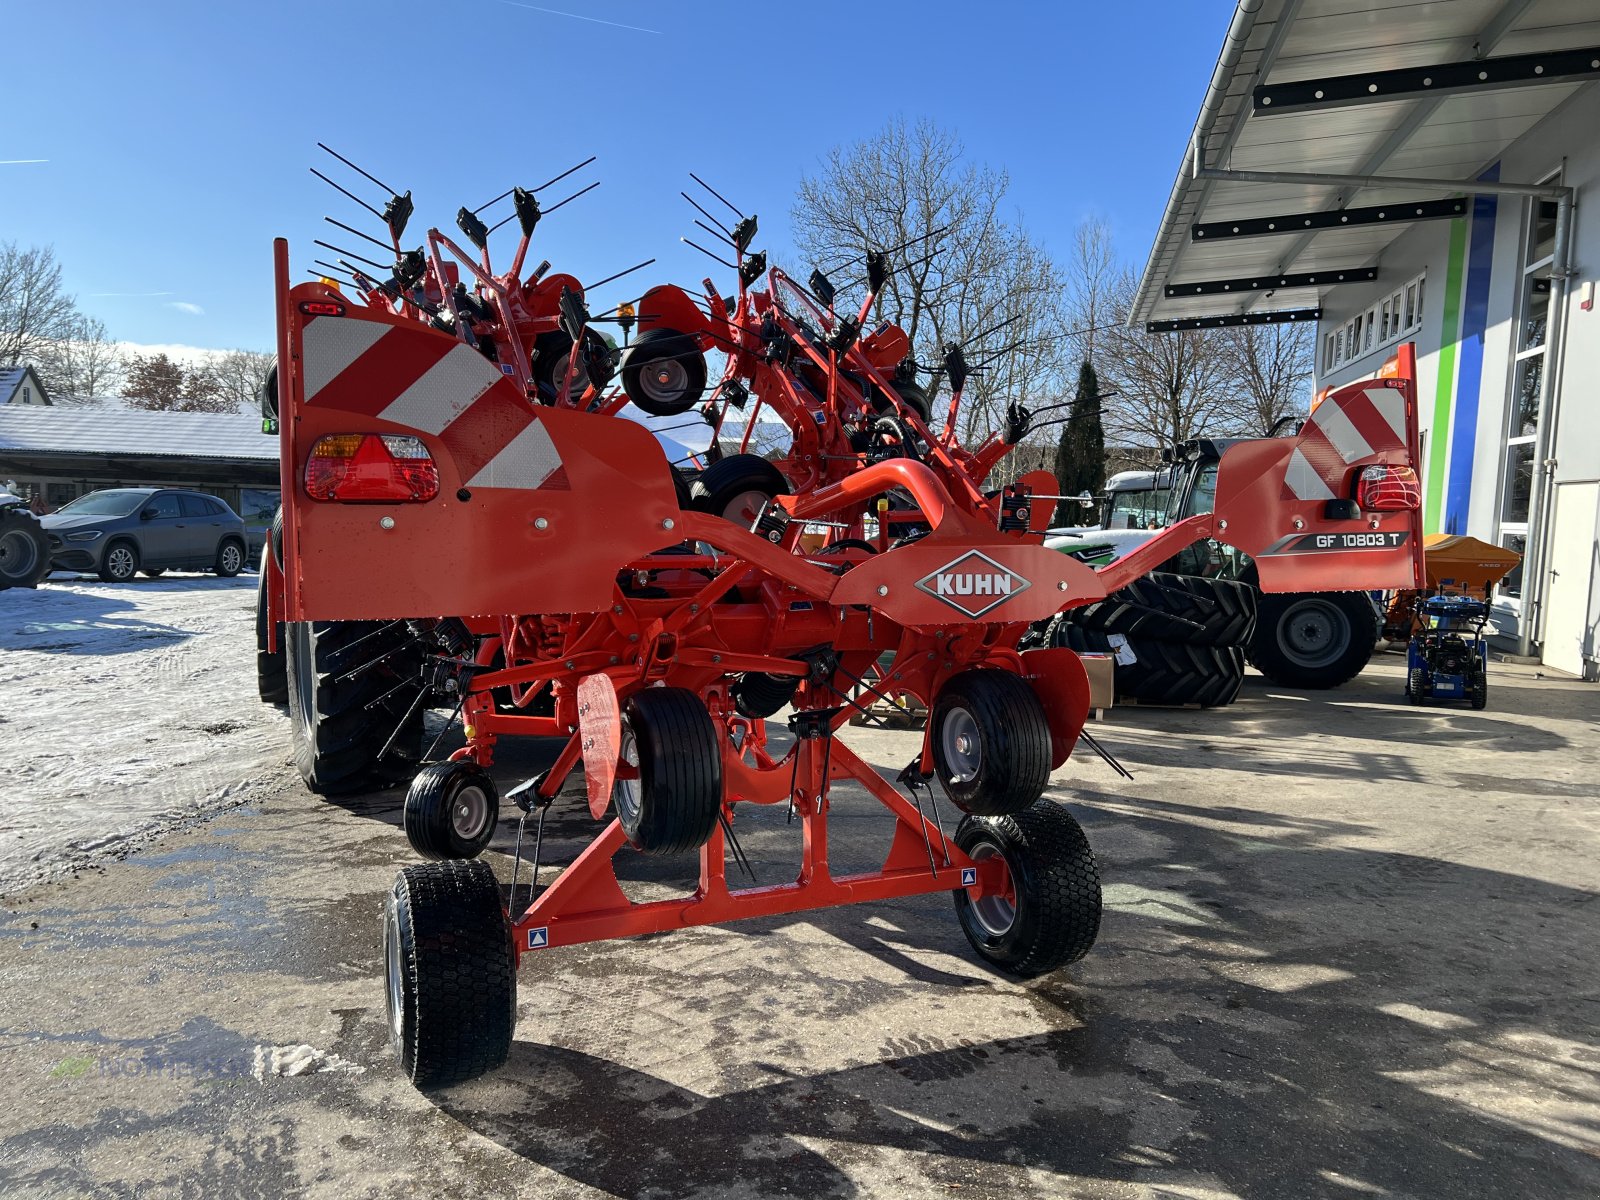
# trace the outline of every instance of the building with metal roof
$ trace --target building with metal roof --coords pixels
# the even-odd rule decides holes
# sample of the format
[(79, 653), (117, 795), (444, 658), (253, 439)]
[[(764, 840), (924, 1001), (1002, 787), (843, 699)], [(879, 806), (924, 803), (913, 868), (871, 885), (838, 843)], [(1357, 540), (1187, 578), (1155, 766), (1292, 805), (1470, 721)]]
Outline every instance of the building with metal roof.
[(245, 518), (255, 544), (277, 505), (279, 490), (279, 438), (262, 435), (259, 416), (242, 414), (219, 414), (101, 408), (20, 406), (0, 405), (0, 481), (13, 480), (24, 498), (38, 497), (48, 512), (89, 491), (118, 486), (165, 486), (189, 488), (219, 496)]
[(1360, 0), (1238, 0), (1129, 317), (1152, 331), (1289, 322), (1316, 322), (1316, 384), (1323, 389), (1373, 375), (1403, 340), (1418, 351), (1426, 518), (1429, 530), (1477, 536), (1524, 552), (1524, 564), (1496, 593), (1496, 622), (1545, 663), (1593, 679), (1600, 675), (1600, 408), (1600, 317), (1593, 312), (1600, 220), (1582, 220), (1582, 199), (1600, 194), (1600, 4), (1595, 0), (1443, 0), (1402, 4)]

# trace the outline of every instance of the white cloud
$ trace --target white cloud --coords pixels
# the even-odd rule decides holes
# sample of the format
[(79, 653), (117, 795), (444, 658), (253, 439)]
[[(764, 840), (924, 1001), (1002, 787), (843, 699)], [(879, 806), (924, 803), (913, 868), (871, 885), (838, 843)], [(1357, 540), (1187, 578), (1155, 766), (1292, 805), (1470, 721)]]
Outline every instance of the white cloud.
[(204, 316), (204, 309), (197, 304), (185, 301), (168, 301), (165, 306), (192, 316)]

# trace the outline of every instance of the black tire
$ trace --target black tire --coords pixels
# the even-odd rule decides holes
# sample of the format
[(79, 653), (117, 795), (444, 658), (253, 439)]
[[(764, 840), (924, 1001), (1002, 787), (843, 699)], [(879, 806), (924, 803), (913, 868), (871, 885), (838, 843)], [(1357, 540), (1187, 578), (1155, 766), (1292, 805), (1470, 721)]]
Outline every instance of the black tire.
[(671, 854), (699, 849), (717, 826), (722, 803), (721, 757), (716, 727), (698, 694), (684, 688), (647, 688), (632, 695), (622, 707), (622, 763), (637, 768), (637, 779), (617, 779), (611, 800), (629, 842), (644, 853)]
[(1421, 706), (1427, 704), (1429, 697), (1425, 673), (1421, 668), (1411, 670), (1408, 674), (1406, 689), (1406, 696), (1414, 706)]
[(1318, 593), (1264, 594), (1260, 597), (1256, 629), (1248, 647), (1248, 661), (1272, 682), (1288, 687), (1322, 689), (1340, 686), (1358, 674), (1369, 662), (1377, 641), (1378, 616), (1366, 594), (1358, 592), (1326, 592)]
[(403, 828), (413, 849), (422, 857), (435, 860), (475, 858), (491, 843), (499, 816), (499, 793), (491, 776), (478, 764), (468, 759), (431, 764), (419, 771), (410, 783), (403, 810)]
[(1482, 710), (1487, 707), (1488, 693), (1487, 672), (1480, 666), (1469, 683), (1468, 691), (1471, 708), (1475, 710)]
[(946, 794), (963, 812), (1000, 817), (1025, 810), (1042, 796), (1051, 770), (1051, 736), (1048, 720), (1038, 696), (1021, 677), (1007, 671), (979, 668), (958, 673), (946, 682), (936, 698), (928, 722), (936, 773)]
[[(1131, 663), (1117, 662), (1114, 669), (1114, 687), (1117, 698), (1159, 705), (1218, 707), (1234, 702), (1244, 679), (1245, 652), (1237, 647), (1213, 646), (1130, 638), (1126, 641), (1135, 661)], [(1118, 654), (1110, 635), (1062, 621), (1052, 625), (1048, 644), (1082, 653)]]
[(283, 512), (281, 505), (276, 511), (269, 532), (269, 542), (273, 559), (281, 572), (283, 565)]
[(745, 672), (733, 685), (730, 692), (738, 712), (751, 719), (763, 719), (773, 716), (792, 700), (800, 681), (798, 677), (769, 674), (764, 672)]
[(1259, 594), (1253, 586), (1233, 581), (1155, 571), (1103, 599), (1062, 614), (1063, 618), (1086, 629), (1140, 638), (1218, 646), (1247, 646), (1255, 630)]
[(630, 401), (644, 412), (656, 416), (674, 416), (686, 412), (699, 401), (706, 387), (707, 371), (705, 357), (692, 337), (669, 329), (659, 328), (646, 331), (622, 353), (620, 364), (621, 384)]
[(33, 588), (51, 571), (51, 558), (48, 538), (37, 519), (31, 512), (19, 505), (12, 504), (0, 511), (0, 590), (16, 587)]
[(234, 578), (243, 570), (246, 560), (246, 550), (243, 542), (235, 538), (225, 538), (218, 547), (214, 564), (214, 571), (220, 578)]
[(956, 845), (977, 860), (1002, 855), (1010, 875), (1013, 896), (1009, 904), (1003, 896), (972, 898), (965, 888), (954, 892), (956, 911), (964, 933), (980, 957), (1003, 971), (1029, 979), (1082, 959), (1094, 945), (1099, 929), (1102, 907), (1101, 884), (1094, 854), (1080, 826), (1064, 807), (1044, 800), (1007, 817), (964, 816), (954, 834)]
[[(342, 622), (289, 622), (284, 625), (287, 693), (295, 761), (305, 785), (315, 793), (329, 795), (350, 793), (409, 779), (421, 755), (422, 709), (405, 716), (417, 694), (411, 687), (394, 690), (403, 681), (419, 677), (420, 652), (411, 646), (409, 633), (404, 624), (346, 621)], [(358, 667), (366, 667), (353, 677), (344, 677)]]
[(931, 400), (926, 390), (918, 383), (894, 383), (895, 390), (902, 402), (915, 411), (925, 424), (929, 424), (931, 412)]
[(147, 577), (152, 579), (159, 578), (165, 574), (167, 568), (144, 568), (140, 572)]
[(502, 1065), (509, 1054), (516, 1020), (516, 961), (510, 925), (501, 903), (500, 888), (490, 867), (482, 861), (450, 861), (409, 866), (401, 870), (383, 905), (387, 1011), (391, 1045), (407, 1078), (421, 1090), (445, 1088), (472, 1080)]
[(99, 579), (109, 583), (124, 583), (132, 580), (140, 568), (140, 555), (137, 545), (129, 539), (117, 539), (107, 546), (98, 569)]
[(264, 560), (259, 577), (255, 624), (257, 656), (258, 692), (263, 702), (275, 705), (285, 705), (288, 701), (288, 686), (283, 622), (277, 622), (277, 650), (269, 650), (269, 609), (267, 593), (268, 572)]
[(722, 459), (708, 466), (689, 488), (693, 510), (723, 517), (747, 529), (752, 525), (761, 505), (761, 500), (789, 493), (789, 487), (783, 476), (771, 462), (756, 454), (739, 454)]
[[(534, 345), (536, 356), (531, 368), (538, 395), (547, 404), (553, 404), (557, 401), (573, 343), (571, 338), (563, 331), (551, 331), (536, 337)], [(588, 388), (589, 379), (584, 357), (581, 353), (575, 366), (568, 395), (575, 401)], [(585, 330), (585, 338), (591, 353), (609, 353), (609, 348), (602, 337), (593, 330)]]

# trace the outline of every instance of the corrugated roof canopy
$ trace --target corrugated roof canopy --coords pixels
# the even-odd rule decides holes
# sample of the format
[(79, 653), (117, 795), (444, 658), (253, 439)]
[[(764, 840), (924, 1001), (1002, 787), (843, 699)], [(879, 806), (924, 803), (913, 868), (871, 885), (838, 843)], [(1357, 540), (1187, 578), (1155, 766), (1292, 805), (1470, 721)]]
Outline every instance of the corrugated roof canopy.
[(100, 454), (120, 456), (201, 458), (275, 461), (278, 457), (279, 439), (261, 434), (261, 418), (246, 414), (217, 414), (113, 409), (6, 406), (0, 407), (0, 450), (41, 454)]
[[(1600, 73), (1587, 61), (1508, 63), (1510, 57), (1600, 46), (1600, 0), (1241, 0), (1192, 137), (1208, 167), (1238, 170), (1467, 180), (1479, 175), (1513, 141)], [(1192, 152), (1182, 164), (1129, 320), (1143, 322), (1317, 309), (1336, 280), (1291, 280), (1292, 287), (1196, 295), (1194, 285), (1214, 281), (1251, 281), (1374, 268), (1390, 242), (1408, 227), (1393, 208), (1452, 198), (1461, 192), (1196, 179)], [(1233, 222), (1373, 208), (1384, 217), (1350, 227), (1275, 229), (1260, 236), (1230, 236)], [(1290, 83), (1334, 80), (1389, 71), (1408, 72), (1404, 76), (1356, 80), (1357, 100), (1335, 104), (1337, 88), (1310, 89), (1297, 96), (1309, 106), (1286, 112), (1271, 109), (1271, 99), (1292, 104), (1295, 90), (1275, 91)], [(1426, 69), (1481, 59), (1490, 81), (1469, 70), (1460, 90), (1442, 94), (1425, 90), (1448, 80)], [(1195, 239), (1194, 226), (1215, 223), (1220, 240)], [(1569, 82), (1543, 82), (1554, 74)]]

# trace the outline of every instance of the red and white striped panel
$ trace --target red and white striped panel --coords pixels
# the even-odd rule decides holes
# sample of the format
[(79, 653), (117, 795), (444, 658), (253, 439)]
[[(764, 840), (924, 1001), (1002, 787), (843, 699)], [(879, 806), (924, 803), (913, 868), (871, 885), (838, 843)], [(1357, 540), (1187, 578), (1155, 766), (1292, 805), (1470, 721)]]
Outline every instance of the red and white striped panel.
[(1407, 448), (1405, 397), (1400, 389), (1373, 383), (1353, 385), (1338, 391), (1316, 407), (1302, 428), (1298, 445), (1290, 457), (1285, 480), (1287, 495), (1301, 501), (1320, 501), (1336, 498), (1331, 482), (1342, 482), (1347, 467), (1383, 452)]
[(521, 397), (496, 366), (466, 344), (374, 321), (322, 316), (306, 322), (301, 336), (306, 405), (375, 417), (439, 438), (450, 452), (466, 486), (531, 489), (545, 485), (562, 467), (560, 456), (532, 406)]

